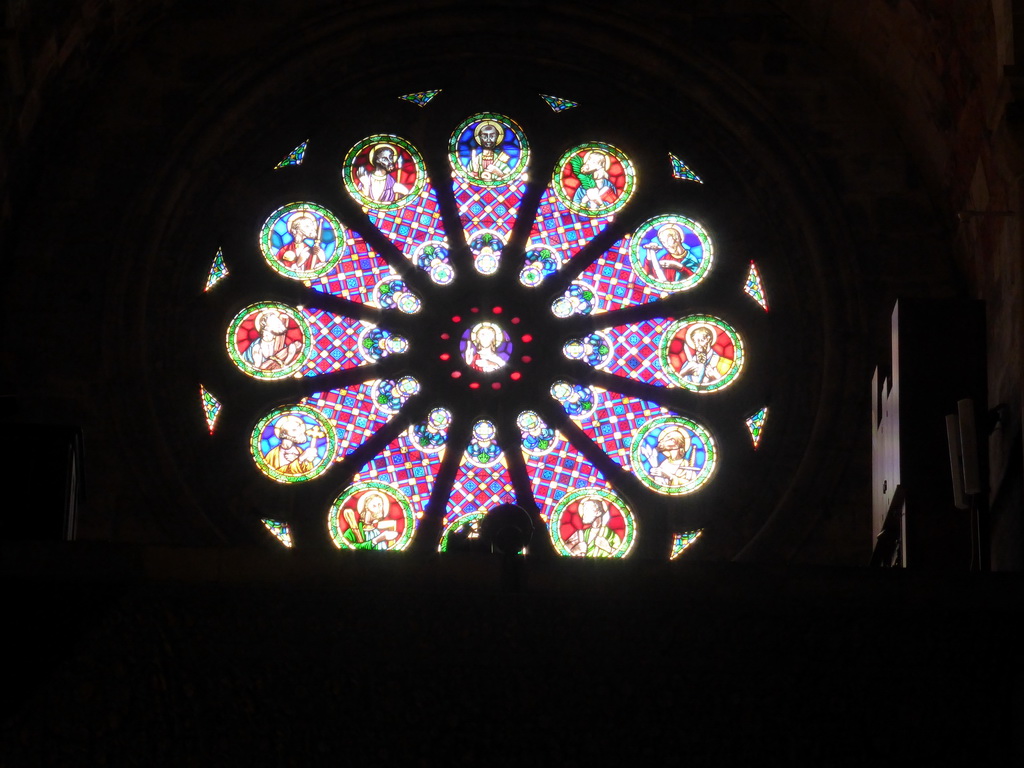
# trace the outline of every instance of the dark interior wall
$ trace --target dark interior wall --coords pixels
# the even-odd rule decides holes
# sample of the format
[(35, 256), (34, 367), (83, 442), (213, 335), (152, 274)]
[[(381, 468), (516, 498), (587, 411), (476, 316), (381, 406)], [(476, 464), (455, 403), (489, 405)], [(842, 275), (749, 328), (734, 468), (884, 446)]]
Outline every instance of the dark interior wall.
[[(265, 205), (253, 190), (267, 182), (266, 167), (303, 136), (302, 123), (398, 115), (394, 94), (440, 84), (500, 101), (513, 92), (547, 90), (602, 105), (602, 124), (641, 156), (649, 143), (675, 142), (712, 183), (703, 204), (733, 252), (764, 256), (775, 313), (765, 349), (780, 356), (800, 339), (793, 375), (773, 393), (787, 431), (763, 466), (769, 492), (736, 510), (706, 557), (864, 563), (868, 552), (869, 384), (872, 365), (887, 358), (889, 311), (896, 296), (981, 295), (996, 309), (990, 329), (992, 400), (1009, 403), (1009, 417), (993, 451), (994, 484), (1021, 476), (1008, 457), (1020, 433), (1020, 264), (1016, 217), (979, 214), (958, 225), (955, 211), (1014, 208), (1013, 136), (1002, 117), (1009, 97), (997, 64), (1010, 56), (1004, 4), (967, 4), (953, 11), (926, 3), (764, 2), (691, 3), (673, 11), (657, 5), (388, 4), (267, 3), (255, 14), (244, 4), (94, 2), (9, 3), (2, 224), (10, 249), (8, 299), (18, 316), (33, 317), (32, 330), (14, 338), (12, 360), (32, 360), (31, 372), (10, 376), (10, 391), (30, 417), (85, 425), (88, 468), (83, 537), (124, 541), (260, 541), (249, 475), (196, 445), (202, 433), (193, 392), (204, 371), (220, 363), (218, 346), (204, 341), (220, 320), (196, 292), (207, 262), (227, 231), (251, 226)], [(428, 131), (429, 119), (402, 112), (414, 130)], [(976, 180), (978, 164), (995, 170)]]

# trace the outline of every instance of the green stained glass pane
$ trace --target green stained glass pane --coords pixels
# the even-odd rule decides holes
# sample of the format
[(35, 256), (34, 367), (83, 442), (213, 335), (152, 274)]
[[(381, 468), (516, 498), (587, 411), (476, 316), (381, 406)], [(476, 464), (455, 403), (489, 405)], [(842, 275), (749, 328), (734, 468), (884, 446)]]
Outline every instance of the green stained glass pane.
[(222, 403), (200, 384), (200, 392), (205, 416), (208, 427), (211, 434), (213, 433), (215, 426), (216, 420), (222, 408)]
[(766, 299), (762, 281), (759, 271), (752, 260), (750, 266), (744, 288), (744, 292), (751, 296), (766, 312), (768, 309), (768, 304)]
[(554, 112), (558, 113), (578, 106), (578, 103), (570, 100), (550, 95), (540, 94), (541, 98), (547, 103)]
[(222, 250), (218, 249), (217, 253), (213, 259), (204, 291), (208, 291), (218, 282), (226, 277), (229, 273), (224, 260)]
[(273, 535), (286, 547), (291, 548), (294, 544), (290, 533), (290, 529), (287, 523), (267, 518), (263, 518), (262, 522), (269, 532)]
[(693, 181), (699, 183), (703, 183), (700, 177), (682, 160), (673, 154), (669, 153), (669, 157), (671, 164), (673, 177), (677, 179)]
[(753, 446), (756, 450), (759, 445), (766, 420), (768, 409), (764, 407), (745, 420), (746, 425), (750, 433)]
[(274, 169), (279, 169), (290, 166), (297, 166), (301, 164), (304, 158), (308, 142), (308, 140), (303, 142), (294, 149), (279, 162)]
[(434, 90), (427, 90), (399, 96), (400, 99), (410, 102), (422, 107), (428, 104), (439, 93), (441, 89), (436, 89)]
[(673, 539), (670, 557), (671, 561), (677, 559), (682, 553), (686, 549), (702, 534), (703, 530), (699, 530), (673, 534)]

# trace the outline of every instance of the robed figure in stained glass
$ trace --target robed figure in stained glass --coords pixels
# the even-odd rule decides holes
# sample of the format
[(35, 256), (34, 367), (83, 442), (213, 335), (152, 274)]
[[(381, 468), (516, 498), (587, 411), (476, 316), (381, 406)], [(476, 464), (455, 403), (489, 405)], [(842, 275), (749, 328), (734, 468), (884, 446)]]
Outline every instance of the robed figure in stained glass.
[(666, 224), (658, 230), (657, 243), (651, 242), (644, 245), (646, 251), (645, 272), (656, 280), (663, 282), (675, 282), (691, 277), (695, 272), (699, 264), (698, 260), (684, 247), (684, 233), (677, 224)]
[(288, 232), (292, 235), (293, 241), (279, 249), (276, 255), (277, 260), (285, 267), (296, 272), (304, 272), (318, 269), (326, 263), (325, 251), (322, 246), (323, 221), (309, 211), (301, 210), (291, 217), (288, 224)]
[(316, 438), (324, 436), (298, 416), (286, 414), (279, 417), (274, 427), (274, 434), (280, 441), (278, 445), (270, 449), (263, 458), (269, 468), (283, 475), (299, 476), (311, 473), (319, 462)]
[(391, 203), (409, 194), (409, 188), (398, 182), (393, 175), (398, 167), (398, 152), (394, 146), (384, 143), (377, 145), (369, 152), (370, 168), (362, 167), (357, 169), (360, 193), (369, 200), (381, 203)]
[(249, 364), (257, 371), (272, 372), (281, 372), (291, 367), (297, 361), (303, 350), (303, 340), (301, 338), (288, 342), (289, 333), (295, 325), (287, 313), (280, 309), (272, 307), (258, 312), (253, 327), (258, 334), (241, 353), (242, 359)]
[(607, 502), (599, 496), (586, 496), (579, 501), (577, 511), (583, 527), (572, 533), (566, 541), (567, 550), (574, 556), (586, 556), (609, 557), (615, 555), (622, 542), (621, 537), (610, 527), (611, 513)]
[(400, 534), (397, 521), (389, 518), (390, 499), (382, 492), (377, 490), (369, 490), (360, 495), (355, 509), (348, 507), (343, 510), (343, 517), (348, 526), (342, 535), (353, 549), (389, 549)]

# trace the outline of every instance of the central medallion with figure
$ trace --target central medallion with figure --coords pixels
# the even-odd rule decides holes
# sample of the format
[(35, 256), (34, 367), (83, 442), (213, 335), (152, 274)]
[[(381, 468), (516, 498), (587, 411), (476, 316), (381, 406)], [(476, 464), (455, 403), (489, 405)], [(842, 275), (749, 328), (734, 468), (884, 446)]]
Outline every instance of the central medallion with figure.
[(473, 390), (489, 389), (501, 390), (505, 384), (521, 380), (524, 366), (532, 362), (532, 357), (527, 351), (534, 337), (523, 331), (520, 317), (506, 312), (502, 306), (481, 307), (475, 306), (467, 309), (466, 313), (451, 316), (449, 329), (440, 334), (443, 352), (438, 357), (447, 368), (451, 379)]
[(480, 322), (464, 331), (460, 344), (460, 351), (465, 362), (473, 370), (485, 373), (493, 373), (505, 367), (508, 363), (512, 345), (508, 335), (498, 324), (491, 322)]

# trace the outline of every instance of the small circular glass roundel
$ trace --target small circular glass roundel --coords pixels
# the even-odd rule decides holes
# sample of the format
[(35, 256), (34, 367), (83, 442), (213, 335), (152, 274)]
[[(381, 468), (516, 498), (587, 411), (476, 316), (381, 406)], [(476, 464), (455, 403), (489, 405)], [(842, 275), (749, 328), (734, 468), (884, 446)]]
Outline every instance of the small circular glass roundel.
[(631, 550), (635, 536), (635, 522), (631, 510), (618, 496), (607, 489), (593, 487), (575, 490), (565, 495), (556, 505), (552, 514), (549, 532), (556, 549), (561, 555), (597, 557), (623, 557)]
[(621, 209), (631, 199), (636, 183), (636, 174), (631, 162), (622, 151), (612, 145), (601, 142), (590, 142), (574, 147), (563, 154), (556, 166), (554, 190), (556, 195), (572, 212), (589, 216), (599, 216), (613, 213)]
[(346, 189), (353, 198), (366, 208), (374, 210), (391, 210), (403, 207), (418, 200), (427, 182), (426, 168), (420, 152), (405, 139), (389, 134), (377, 134), (363, 139), (350, 150), (343, 161), (343, 178)]
[(327, 470), (337, 450), (337, 436), (334, 428), (321, 412), (314, 408), (299, 404), (278, 407), (266, 415), (256, 425), (251, 436), (251, 449), (254, 460), (261, 472), (274, 480), (287, 483), (304, 481), (316, 478)]
[(634, 473), (646, 486), (659, 493), (670, 495), (679, 495), (691, 493), (706, 483), (713, 474), (717, 459), (714, 441), (706, 429), (695, 422), (684, 417), (670, 416), (651, 419), (640, 427), (633, 439), (630, 458)]
[(658, 289), (670, 292), (686, 290), (700, 282), (710, 269), (713, 261), (713, 251), (710, 238), (699, 223), (681, 215), (663, 215), (652, 218), (639, 227), (630, 240), (630, 259), (633, 270), (642, 281)]
[(332, 506), (328, 516), (328, 528), (332, 539), (337, 547), (351, 549), (401, 550), (407, 547), (412, 538), (415, 524), (415, 519), (411, 503), (402, 491), (386, 483), (374, 481), (366, 481), (352, 485), (341, 494)]
[(676, 385), (697, 392), (709, 392), (722, 389), (736, 379), (742, 368), (744, 357), (743, 344), (737, 332), (725, 321), (710, 315), (691, 315), (675, 321), (663, 333), (659, 348), (659, 360), (667, 378)]
[(279, 379), (294, 375), (310, 357), (313, 341), (309, 324), (298, 310), (287, 305), (274, 302), (262, 302), (248, 306), (240, 311), (229, 325), (226, 342), (228, 352), (235, 365), (246, 374), (259, 379)]
[(304, 280), (322, 275), (332, 269), (341, 257), (344, 248), (345, 230), (332, 212), (319, 205), (307, 202), (295, 202), (283, 206), (272, 213), (263, 225), (260, 235), (260, 248), (265, 260), (274, 270), (291, 279)]
[(455, 177), (469, 180), (476, 185), (485, 187), (506, 185), (524, 174), (529, 161), (529, 144), (522, 129), (511, 118), (495, 113), (478, 113), (464, 120), (453, 132), (449, 146), (449, 160)]

